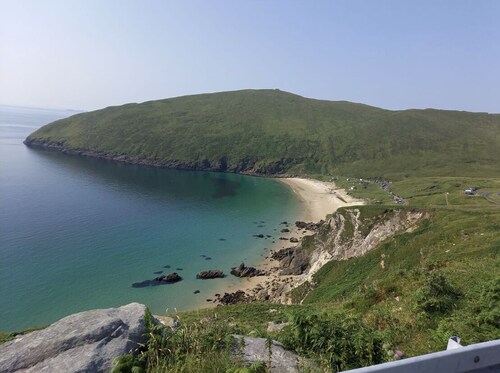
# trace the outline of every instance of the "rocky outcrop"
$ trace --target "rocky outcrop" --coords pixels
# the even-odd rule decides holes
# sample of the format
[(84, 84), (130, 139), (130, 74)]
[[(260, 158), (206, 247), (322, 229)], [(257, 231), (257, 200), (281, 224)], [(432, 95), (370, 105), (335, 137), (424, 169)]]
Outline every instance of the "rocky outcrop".
[(235, 359), (240, 361), (249, 366), (253, 363), (260, 361), (270, 364), (269, 371), (276, 373), (297, 373), (304, 370), (309, 371), (313, 369), (312, 363), (300, 357), (292, 351), (286, 350), (282, 344), (273, 340), (269, 346), (265, 338), (257, 338), (238, 335), (233, 335), (235, 343), (232, 353)]
[(221, 270), (215, 269), (217, 270), (213, 270), (203, 271), (199, 272), (196, 276), (197, 279), (209, 279), (220, 278), (224, 278), (225, 276), (222, 270)]
[(238, 290), (238, 291), (231, 293), (225, 293), (220, 297), (217, 298), (216, 301), (217, 302), (224, 305), (235, 304), (243, 303), (247, 303), (255, 300), (255, 298), (248, 295), (243, 291), (242, 290)]
[(323, 225), (324, 221), (325, 220), (321, 220), (317, 223), (313, 223), (311, 222), (307, 223), (302, 221), (296, 221), (295, 224), (297, 228), (302, 229), (313, 231), (316, 231)]
[(260, 276), (264, 276), (267, 274), (265, 271), (257, 269), (253, 267), (248, 267), (243, 263), (241, 263), (238, 267), (234, 267), (232, 268), (230, 273), (235, 276), (240, 277), (249, 277)]
[(281, 250), (274, 252), (271, 253), (271, 258), (275, 260), (280, 261), (288, 257), (291, 257), (293, 254), (295, 248), (294, 247), (290, 247), (290, 248), (281, 249)]
[[(332, 260), (343, 260), (363, 255), (378, 246), (382, 241), (399, 232), (406, 230), (410, 231), (416, 228), (421, 220), (429, 216), (428, 212), (421, 210), (405, 208), (391, 208), (383, 210), (377, 215), (369, 213), (364, 216), (359, 208), (347, 208), (335, 213), (329, 220), (314, 227), (316, 233), (311, 236), (305, 236), (298, 245), (272, 253), (271, 257), (279, 262), (280, 275), (295, 275), (294, 281), (288, 282), (281, 280), (281, 285), (276, 285), (272, 288), (266, 290), (266, 297), (276, 302), (290, 303), (290, 299), (288, 295), (291, 290), (307, 282), (310, 284), (314, 283), (313, 276), (323, 265)], [(297, 226), (305, 227), (311, 223), (304, 223)], [(256, 292), (256, 298), (261, 293)]]
[(28, 333), (0, 346), (0, 372), (4, 373), (17, 372), (108, 372), (113, 368), (112, 359), (135, 350), (139, 344), (144, 342), (146, 306), (136, 303), (132, 303), (118, 308), (102, 309), (83, 312), (71, 315), (56, 322), (45, 329)]

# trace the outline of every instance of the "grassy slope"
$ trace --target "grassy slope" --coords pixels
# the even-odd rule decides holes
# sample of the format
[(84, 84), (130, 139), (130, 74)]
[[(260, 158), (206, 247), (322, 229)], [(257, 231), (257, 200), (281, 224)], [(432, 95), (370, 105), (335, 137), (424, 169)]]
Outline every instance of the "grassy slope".
[(226, 162), (230, 166), (246, 163), (255, 166), (254, 170), (263, 173), (286, 172), (290, 173), (321, 174), (333, 173), (366, 177), (382, 176), (394, 179), (407, 175), (444, 176), (468, 175), (473, 176), (485, 176), (500, 173), (500, 115), (436, 110), (419, 110), (389, 111), (360, 104), (315, 100), (276, 90), (246, 90), (240, 91), (198, 95), (112, 107), (92, 112), (79, 114), (50, 124), (30, 135), (29, 139), (43, 139), (64, 142), (66, 147), (124, 154), (155, 159), (221, 166)]
[[(235, 323), (237, 333), (250, 333), (265, 337), (267, 321), (281, 322), (293, 320), (294, 315), (317, 315), (321, 319), (336, 323), (339, 315), (361, 319), (368, 330), (375, 330), (377, 335), (391, 347), (403, 350), (408, 357), (445, 349), (447, 340), (452, 335), (461, 335), (462, 343), (467, 344), (500, 338), (500, 212), (500, 208), (480, 197), (469, 197), (462, 194), (465, 186), (480, 186), (479, 191), (500, 190), (500, 179), (433, 177), (407, 179), (392, 184), (392, 190), (409, 200), (409, 206), (371, 205), (361, 207), (361, 218), (368, 220), (390, 208), (415, 208), (429, 211), (429, 218), (422, 222), (417, 229), (395, 235), (364, 256), (343, 261), (333, 261), (324, 266), (315, 277), (315, 285), (302, 304), (289, 306), (257, 303), (222, 307), (215, 309), (200, 310), (179, 314), (181, 320), (188, 324), (209, 316)], [(434, 295), (429, 291), (432, 278), (443, 276), (450, 289)], [(367, 189), (359, 188), (352, 193), (380, 201), (382, 195), (370, 185)], [(423, 309), (424, 302), (450, 300), (449, 309), (439, 310)], [(287, 330), (274, 337), (287, 342)], [(311, 356), (322, 357), (318, 348)], [(384, 258), (384, 268), (379, 264)], [(448, 193), (448, 205), (444, 194)], [(351, 178), (349, 185), (355, 183)], [(296, 324), (290, 331), (296, 330)]]

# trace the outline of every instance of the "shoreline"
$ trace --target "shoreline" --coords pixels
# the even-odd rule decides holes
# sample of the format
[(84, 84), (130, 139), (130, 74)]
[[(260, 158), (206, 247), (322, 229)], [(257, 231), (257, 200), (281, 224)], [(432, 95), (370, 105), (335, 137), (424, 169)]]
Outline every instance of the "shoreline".
[[(226, 275), (231, 278), (230, 283), (220, 284), (214, 288), (213, 296), (207, 299), (205, 304), (202, 300), (192, 309), (209, 308), (221, 303), (217, 300), (221, 294), (232, 293), (239, 291), (255, 295), (258, 288), (268, 289), (271, 285), (297, 283), (303, 276), (279, 276), (280, 269), (278, 262), (271, 258), (271, 254), (285, 248), (294, 247), (299, 244), (301, 239), (305, 236), (314, 234), (314, 232), (298, 229), (295, 225), (295, 221), (302, 221), (316, 223), (324, 219), (341, 207), (364, 204), (364, 201), (355, 199), (347, 194), (345, 190), (337, 187), (334, 183), (305, 178), (295, 177), (285, 174), (273, 174), (256, 172), (252, 167), (238, 169), (211, 167), (194, 163), (185, 164), (174, 161), (164, 161), (104, 152), (94, 151), (83, 149), (74, 149), (66, 148), (63, 143), (46, 140), (35, 140), (28, 137), (24, 142), (25, 146), (86, 158), (95, 158), (115, 162), (151, 167), (196, 171), (223, 172), (258, 177), (272, 178), (288, 186), (294, 194), (298, 203), (297, 213), (292, 217), (282, 217), (286, 219), (291, 218), (293, 221), (279, 227), (289, 229), (289, 232), (280, 232), (281, 239), (277, 239), (265, 253), (265, 257), (255, 262), (255, 267), (270, 273), (266, 276), (238, 278), (230, 274)], [(291, 237), (299, 239), (298, 243), (290, 242)]]
[[(275, 178), (279, 181), (291, 188), (298, 200), (300, 206), (298, 214), (294, 216), (294, 220), (316, 223), (325, 219), (327, 215), (334, 213), (338, 208), (357, 205), (365, 204), (365, 201), (354, 198), (348, 195), (346, 191), (338, 187), (332, 182), (326, 182), (313, 179), (299, 178)], [(271, 258), (271, 253), (292, 246), (298, 245), (298, 243), (292, 243), (288, 240), (276, 240), (276, 242), (269, 250), (266, 254), (265, 258), (256, 264), (256, 268), (264, 270), (270, 274), (266, 276), (246, 277), (238, 280), (235, 276), (236, 283), (223, 285), (218, 289), (217, 294), (234, 293), (238, 291), (242, 291), (249, 295), (255, 295), (259, 290), (268, 288), (273, 284), (279, 283), (284, 284), (297, 283), (302, 277), (302, 275), (295, 275), (283, 276), (279, 275), (279, 271), (278, 262)], [(281, 234), (285, 238), (296, 237), (300, 240), (305, 236), (315, 234), (311, 232), (298, 229), (295, 225), (295, 221), (290, 221), (286, 227), (291, 231)], [(207, 303), (205, 306), (207, 309), (222, 304), (214, 299), (214, 302)]]

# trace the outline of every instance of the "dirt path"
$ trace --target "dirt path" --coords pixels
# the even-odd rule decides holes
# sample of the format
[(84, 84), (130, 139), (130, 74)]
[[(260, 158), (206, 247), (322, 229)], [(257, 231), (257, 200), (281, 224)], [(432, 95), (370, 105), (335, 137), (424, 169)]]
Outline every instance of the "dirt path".
[(494, 195), (500, 199), (500, 192), (484, 192), (486, 193), (482, 193), (481, 196), (490, 202), (491, 202), (497, 205), (500, 205), (500, 201), (493, 198)]

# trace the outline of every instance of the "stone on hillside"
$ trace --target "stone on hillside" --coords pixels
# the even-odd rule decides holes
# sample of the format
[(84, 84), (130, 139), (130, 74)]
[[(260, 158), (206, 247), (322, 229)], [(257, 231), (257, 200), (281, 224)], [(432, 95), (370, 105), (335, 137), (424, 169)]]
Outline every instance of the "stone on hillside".
[[(232, 351), (232, 353), (235, 359), (241, 359), (245, 365), (249, 366), (253, 363), (259, 361), (269, 362), (269, 349), (266, 345), (266, 338), (257, 338), (238, 335), (232, 335), (235, 339), (235, 345)], [(301, 371), (303, 367), (313, 368), (312, 363), (300, 357), (293, 352), (285, 349), (282, 344), (276, 341), (272, 341), (271, 352), (271, 367), (270, 371), (274, 373), (293, 373)]]
[(146, 306), (136, 303), (132, 303), (118, 308), (101, 309), (83, 312), (68, 316), (54, 323), (45, 329), (19, 336), (14, 340), (0, 346), (0, 372), (5, 373), (20, 371), (32, 373), (39, 372), (109, 372), (113, 366), (112, 362), (114, 358), (126, 354), (135, 350), (139, 344), (144, 342)]
[(156, 316), (155, 314), (155, 318), (162, 324), (169, 328), (173, 331), (177, 329), (181, 326), (179, 319), (173, 317), (165, 316)]

